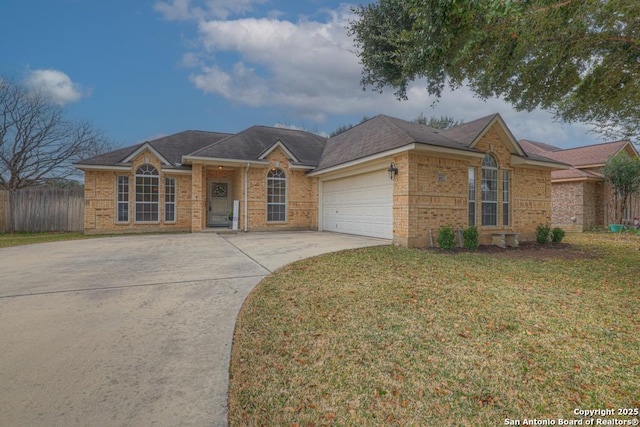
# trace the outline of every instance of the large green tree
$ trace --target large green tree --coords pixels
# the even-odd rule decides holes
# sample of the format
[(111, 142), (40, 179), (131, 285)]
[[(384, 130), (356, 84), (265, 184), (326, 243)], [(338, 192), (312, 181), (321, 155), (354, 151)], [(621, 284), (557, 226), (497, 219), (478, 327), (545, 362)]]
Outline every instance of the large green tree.
[(599, 132), (639, 136), (638, 122), (640, 118), (640, 0), (486, 0), (480, 1), (458, 0), (380, 0), (375, 3), (360, 6), (353, 10), (358, 17), (350, 26), (363, 67), (362, 85), (381, 91), (386, 87), (393, 87), (400, 99), (406, 98), (408, 83), (425, 78), (427, 91), (439, 98), (446, 87), (456, 88), (467, 84), (480, 98), (501, 97), (519, 110), (547, 109), (563, 121), (591, 123)]

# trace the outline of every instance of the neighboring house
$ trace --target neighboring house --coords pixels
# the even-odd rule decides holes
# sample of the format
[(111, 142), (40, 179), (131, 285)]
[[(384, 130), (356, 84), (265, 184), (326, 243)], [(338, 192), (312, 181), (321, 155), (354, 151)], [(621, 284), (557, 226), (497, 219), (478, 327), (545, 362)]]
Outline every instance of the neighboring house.
[[(188, 131), (121, 149), (80, 162), (75, 166), (85, 171), (85, 233), (106, 233), (152, 231), (200, 231), (207, 228), (232, 226), (230, 216), (236, 216), (240, 229), (247, 231), (282, 230), (321, 230), (390, 239), (402, 246), (429, 246), (437, 237), (438, 229), (444, 225), (463, 228), (476, 224), (481, 234), (481, 242), (489, 243), (495, 233), (518, 233), (521, 240), (534, 239), (536, 225), (551, 221), (551, 171), (568, 168), (561, 162), (523, 151), (500, 116), (496, 114), (442, 131), (418, 124), (380, 115), (329, 139), (303, 131), (255, 126), (234, 135)], [(240, 208), (232, 213), (234, 199)]]
[[(623, 154), (638, 158), (638, 153), (630, 141), (625, 140), (568, 149), (562, 149), (544, 143), (521, 140), (520, 144), (527, 153), (539, 155), (571, 165), (571, 169), (554, 171), (551, 175), (552, 179), (552, 224), (565, 230), (581, 232), (594, 228), (606, 227), (614, 218), (611, 186), (606, 181), (602, 174), (603, 166), (610, 157)], [(625, 220), (630, 224), (634, 217), (640, 216), (640, 197), (633, 195), (625, 215)]]

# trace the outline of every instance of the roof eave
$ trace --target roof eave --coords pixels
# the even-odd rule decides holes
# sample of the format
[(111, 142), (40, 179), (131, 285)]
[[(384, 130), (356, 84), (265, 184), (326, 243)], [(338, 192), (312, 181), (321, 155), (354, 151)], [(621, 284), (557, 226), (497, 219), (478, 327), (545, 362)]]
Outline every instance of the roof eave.
[(308, 176), (312, 177), (330, 173), (356, 166), (375, 160), (401, 153), (415, 149), (415, 142), (398, 148), (377, 153), (361, 158), (335, 165), (334, 165), (320, 169), (316, 169), (309, 173)]
[(485, 153), (472, 149), (458, 149), (431, 145), (424, 143), (413, 142), (397, 148), (376, 153), (362, 158), (320, 169), (315, 170), (308, 174), (308, 176), (316, 176), (333, 172), (360, 165), (364, 163), (399, 154), (404, 152), (413, 151), (419, 153), (436, 154), (442, 156), (458, 158), (483, 158)]
[(81, 170), (101, 170), (124, 171), (130, 171), (132, 166), (122, 165), (107, 165), (87, 164), (77, 163), (72, 166)]
[(588, 169), (599, 168), (604, 167), (604, 163), (595, 163), (593, 164), (577, 165), (573, 165), (574, 168), (579, 169)]
[(555, 178), (557, 179), (552, 178), (551, 180), (552, 184), (555, 183), (576, 182), (590, 181), (599, 182), (603, 181), (603, 178), (593, 177), (574, 177), (572, 178)]
[(483, 159), (486, 154), (476, 149), (443, 147), (426, 143), (415, 143), (415, 151), (422, 153), (430, 153), (455, 157), (457, 158), (462, 157), (466, 158), (470, 157)]
[(192, 165), (194, 161), (197, 163), (208, 165), (235, 166), (239, 167), (244, 166), (248, 164), (262, 166), (268, 166), (270, 162), (263, 160), (232, 159), (224, 158), (201, 157), (197, 156), (187, 156), (182, 156), (182, 164), (187, 165)]
[(567, 170), (571, 168), (571, 166), (563, 163), (548, 161), (536, 160), (512, 154), (511, 157), (511, 165), (514, 166), (544, 168), (555, 170)]
[(294, 170), (301, 170), (310, 171), (315, 169), (316, 167), (317, 166), (302, 165), (298, 165), (289, 163), (289, 169)]

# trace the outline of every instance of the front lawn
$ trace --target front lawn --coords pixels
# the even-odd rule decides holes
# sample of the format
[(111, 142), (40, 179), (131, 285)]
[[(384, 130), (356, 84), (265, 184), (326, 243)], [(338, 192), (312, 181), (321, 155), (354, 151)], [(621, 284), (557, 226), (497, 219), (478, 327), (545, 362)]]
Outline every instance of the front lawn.
[(88, 238), (93, 236), (86, 236), (80, 232), (52, 232), (30, 233), (18, 232), (20, 233), (0, 233), (0, 248), (25, 245), (29, 244), (50, 242), (70, 240), (75, 240)]
[(417, 425), (438, 426), (461, 425), (505, 425), (505, 420), (578, 418), (573, 409), (639, 408), (640, 400), (640, 236), (601, 234), (568, 235), (566, 245), (552, 249), (507, 250), (503, 252), (443, 254), (439, 252), (380, 247), (330, 254), (294, 263), (265, 278), (247, 298), (237, 322), (230, 368), (229, 415), (230, 425)]

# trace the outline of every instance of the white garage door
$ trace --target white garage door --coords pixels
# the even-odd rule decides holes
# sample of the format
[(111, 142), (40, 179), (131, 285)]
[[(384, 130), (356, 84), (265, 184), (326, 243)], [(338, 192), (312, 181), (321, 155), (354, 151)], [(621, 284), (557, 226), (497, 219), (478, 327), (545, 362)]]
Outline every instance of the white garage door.
[(389, 178), (387, 172), (383, 170), (329, 181), (324, 181), (322, 193), (322, 226), (324, 231), (329, 231), (389, 239), (393, 239), (393, 217), (392, 213), (393, 191), (392, 182)]

